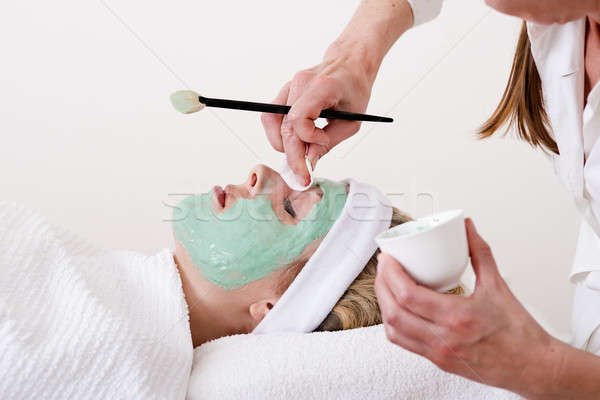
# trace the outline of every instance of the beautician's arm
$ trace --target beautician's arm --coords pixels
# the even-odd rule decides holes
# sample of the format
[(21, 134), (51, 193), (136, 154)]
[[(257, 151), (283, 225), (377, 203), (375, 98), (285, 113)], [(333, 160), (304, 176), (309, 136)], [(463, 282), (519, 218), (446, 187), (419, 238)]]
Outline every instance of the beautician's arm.
[(286, 118), (276, 114), (263, 114), (261, 118), (268, 138), (272, 146), (277, 150), (287, 154), (289, 163), (296, 174), (307, 178), (308, 174), (304, 160), (305, 143), (309, 143), (308, 155), (314, 167), (317, 160), (340, 142), (357, 132), (360, 126), (360, 122), (336, 120), (330, 122), (324, 130), (315, 127), (314, 122), (322, 109), (335, 107), (345, 111), (364, 112), (368, 103), (372, 86), (383, 58), (394, 43), (402, 34), (413, 25), (412, 9), (406, 0), (363, 0), (349, 23), (338, 39), (329, 46), (321, 63), (311, 68), (298, 72), (293, 79), (284, 86), (273, 102), (281, 104), (291, 104), (292, 108)]
[(511, 292), (499, 273), (490, 248), (477, 232), (472, 222), (467, 219), (467, 230), (472, 265), (477, 278), (474, 293), (468, 297), (452, 296), (438, 293), (416, 284), (406, 273), (400, 264), (389, 255), (381, 254), (379, 260), (378, 273), (375, 285), (387, 336), (392, 342), (429, 359), (442, 369), (485, 384), (504, 388), (530, 399), (600, 399), (600, 357), (574, 348), (548, 335), (527, 312)]

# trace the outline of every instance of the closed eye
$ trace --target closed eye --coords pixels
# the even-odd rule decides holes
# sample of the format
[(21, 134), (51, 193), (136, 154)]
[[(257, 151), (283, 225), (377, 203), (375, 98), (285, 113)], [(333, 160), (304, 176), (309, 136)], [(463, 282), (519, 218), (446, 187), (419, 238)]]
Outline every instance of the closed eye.
[(296, 214), (295, 210), (294, 210), (290, 200), (289, 199), (285, 199), (284, 202), (284, 208), (287, 213), (294, 218), (296, 218)]

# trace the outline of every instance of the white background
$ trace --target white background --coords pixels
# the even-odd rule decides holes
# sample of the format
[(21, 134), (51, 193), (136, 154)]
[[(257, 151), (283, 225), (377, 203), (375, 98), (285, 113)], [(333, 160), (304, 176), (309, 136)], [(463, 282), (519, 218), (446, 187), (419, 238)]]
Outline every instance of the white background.
[[(32, 205), (55, 222), (102, 246), (152, 252), (172, 244), (168, 205), (180, 198), (171, 194), (206, 191), (214, 184), (243, 182), (249, 169), (258, 162), (277, 165), (280, 157), (268, 146), (257, 113), (211, 110), (187, 116), (177, 114), (168, 103), (170, 92), (188, 87), (208, 96), (269, 102), (295, 71), (318, 63), (327, 46), (343, 28), (358, 2), (345, 0), (317, 1), (191, 1), (147, 2), (122, 0), (90, 1), (60, 0), (49, 2), (4, 2), (0, 14), (0, 197)], [(518, 297), (536, 308), (558, 333), (568, 333), (572, 290), (567, 280), (579, 221), (572, 203), (542, 153), (512, 139), (475, 140), (473, 132), (492, 111), (500, 97), (507, 78), (520, 21), (491, 11), (479, 0), (448, 0), (439, 20), (411, 31), (391, 50), (380, 71), (367, 112), (395, 117), (394, 125), (364, 124), (360, 133), (319, 162), (318, 175), (331, 178), (352, 177), (372, 183), (395, 195), (394, 204), (418, 217), (431, 210), (430, 201), (417, 193), (434, 193), (439, 209), (464, 208), (492, 246), (498, 262)]]

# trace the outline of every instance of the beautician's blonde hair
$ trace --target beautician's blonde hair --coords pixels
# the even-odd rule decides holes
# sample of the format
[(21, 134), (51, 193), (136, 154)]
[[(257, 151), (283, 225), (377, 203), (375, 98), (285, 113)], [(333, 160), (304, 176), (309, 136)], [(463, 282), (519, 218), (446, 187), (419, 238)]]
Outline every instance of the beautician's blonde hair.
[[(364, 269), (353, 282), (316, 331), (336, 331), (382, 324), (382, 319), (374, 288), (377, 271), (377, 255), (381, 251), (377, 250), (367, 263)], [(306, 263), (320, 242), (320, 240), (312, 244), (299, 258), (284, 270), (287, 277), (283, 279), (281, 290), (283, 292)], [(396, 226), (411, 220), (411, 218), (394, 207), (390, 227)], [(462, 286), (447, 292), (451, 294), (463, 294)]]
[(533, 146), (540, 148), (547, 152), (558, 154), (559, 150), (555, 141), (550, 133), (551, 129), (548, 117), (544, 107), (542, 84), (531, 50), (531, 46), (527, 31), (527, 26), (524, 21), (518, 41), (508, 82), (503, 95), (496, 109), (489, 119), (479, 128), (478, 135), (482, 138), (490, 137), (504, 126), (508, 128), (515, 127), (519, 137)]

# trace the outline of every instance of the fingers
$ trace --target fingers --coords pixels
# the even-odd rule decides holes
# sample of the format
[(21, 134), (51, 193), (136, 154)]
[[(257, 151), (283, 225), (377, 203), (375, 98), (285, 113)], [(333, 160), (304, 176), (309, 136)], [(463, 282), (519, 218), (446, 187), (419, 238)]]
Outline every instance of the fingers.
[(490, 246), (485, 241), (478, 233), (473, 222), (470, 218), (467, 218), (465, 222), (470, 255), (471, 259), (471, 263), (477, 279), (477, 287), (480, 284), (486, 285), (492, 283), (499, 274)]
[[(341, 87), (331, 77), (317, 76), (313, 71), (302, 71), (296, 75), (290, 89), (287, 103), (292, 105), (290, 111), (283, 120), (282, 131), (283, 143), (289, 164), (295, 174), (303, 176), (308, 182), (308, 173), (304, 160), (305, 153), (300, 151), (299, 143), (308, 144), (308, 156), (314, 168), (318, 159), (324, 155), (331, 148), (329, 135), (325, 130), (315, 126), (314, 120), (318, 118), (322, 110), (335, 106), (341, 97)], [(315, 145), (311, 152), (310, 145)]]
[(331, 149), (339, 143), (355, 134), (360, 129), (361, 123), (360, 121), (332, 120), (330, 120), (324, 128), (324, 130), (327, 135), (329, 139), (328, 147)]
[(310, 178), (304, 158), (307, 150), (306, 145), (295, 132), (294, 125), (290, 114), (296, 101), (300, 98), (309, 85), (310, 81), (314, 77), (314, 73), (310, 71), (301, 71), (295, 75), (291, 83), (286, 104), (293, 106), (288, 114), (284, 116), (281, 126), (281, 134), (284, 150), (286, 154), (288, 164), (294, 173), (304, 178), (305, 182), (308, 183)]
[(407, 335), (400, 329), (398, 329), (389, 324), (385, 324), (384, 326), (387, 339), (391, 342), (409, 351), (420, 355), (429, 358), (431, 353), (430, 347), (418, 340), (416, 340)]
[(408, 311), (404, 309), (397, 303), (393, 294), (385, 281), (378, 276), (376, 280), (375, 288), (377, 295), (377, 300), (381, 310), (387, 338), (392, 342), (410, 351), (427, 357), (430, 352), (429, 346), (425, 343), (432, 339), (429, 333), (432, 332), (431, 326), (427, 326), (428, 322), (412, 314)]
[(308, 157), (314, 170), (319, 159), (325, 155), (332, 148), (344, 140), (356, 133), (360, 128), (360, 121), (330, 120), (323, 130), (329, 139), (329, 145), (322, 145), (314, 143), (310, 143), (308, 149)]
[(341, 88), (334, 79), (322, 76), (318, 76), (311, 81), (297, 98), (293, 98), (292, 107), (287, 117), (291, 124), (294, 132), (302, 141), (309, 143), (317, 143), (325, 146), (329, 143), (329, 139), (323, 130), (315, 127), (314, 122), (319, 116), (322, 110), (333, 107), (338, 103), (341, 98), (342, 93)]
[(310, 179), (309, 172), (308, 172), (305, 161), (306, 148), (306, 144), (299, 139), (292, 131), (289, 124), (284, 117), (281, 127), (281, 135), (288, 164), (294, 173), (295, 174), (303, 177), (307, 184)]
[[(283, 142), (281, 136), (281, 126), (283, 119), (283, 114), (267, 113), (261, 113), (261, 121), (266, 133), (268, 139), (273, 148), (282, 153), (284, 150)], [(287, 104), (288, 95), (291, 82), (287, 82), (283, 87), (273, 101), (276, 104)]]
[(386, 281), (388, 286), (400, 305), (421, 317), (433, 322), (440, 323), (444, 322), (450, 311), (461, 306), (464, 299), (458, 296), (450, 296), (439, 293), (415, 283), (413, 279), (409, 276), (398, 262), (391, 256), (382, 252), (378, 258), (378, 270), (377, 275)]
[(318, 162), (320, 158), (328, 152), (328, 148), (325, 146), (320, 145), (316, 144), (309, 144), (308, 146), (307, 155), (312, 167), (313, 171), (315, 170), (317, 162)]
[[(329, 141), (324, 130), (314, 126), (314, 121), (307, 119), (299, 123), (300, 125), (304, 125), (305, 132), (311, 132), (312, 135), (319, 131), (319, 137), (327, 139), (328, 140), (314, 139), (318, 142), (313, 143), (301, 137), (295, 134), (296, 131), (288, 119), (285, 123), (285, 136), (292, 135), (300, 139), (300, 142), (305, 146), (306, 150), (302, 153), (302, 157), (300, 158), (294, 154), (291, 157), (294, 159), (290, 162), (290, 166), (295, 173), (302, 176), (308, 176), (308, 172), (304, 160), (304, 155), (307, 155), (314, 171), (318, 159), (319, 159), (328, 152), (329, 147), (327, 145)], [(296, 146), (293, 138), (289, 137), (291, 146)], [(288, 155), (288, 160), (290, 160), (290, 156), (288, 152), (286, 151)], [(295, 164), (297, 168), (294, 167), (291, 163)], [(306, 175), (304, 175), (304, 170), (306, 170)]]
[(304, 142), (309, 143), (314, 143), (326, 146), (329, 144), (329, 139), (324, 130), (315, 126), (314, 120), (308, 118), (304, 118), (296, 121), (291, 118), (288, 113), (287, 119), (291, 126), (291, 130)]
[(331, 120), (323, 129), (316, 127), (314, 122), (319, 116), (322, 110), (334, 107), (340, 102), (344, 93), (341, 80), (325, 75), (318, 75), (313, 68), (298, 72), (292, 81), (284, 86), (276, 98), (275, 103), (292, 105), (290, 111), (286, 116), (265, 113), (260, 116), (269, 141), (276, 150), (285, 152), (288, 163), (293, 172), (309, 183), (309, 175), (304, 158), (306, 154), (314, 168), (318, 160), (337, 144), (351, 136), (359, 130), (361, 122), (355, 121)]

